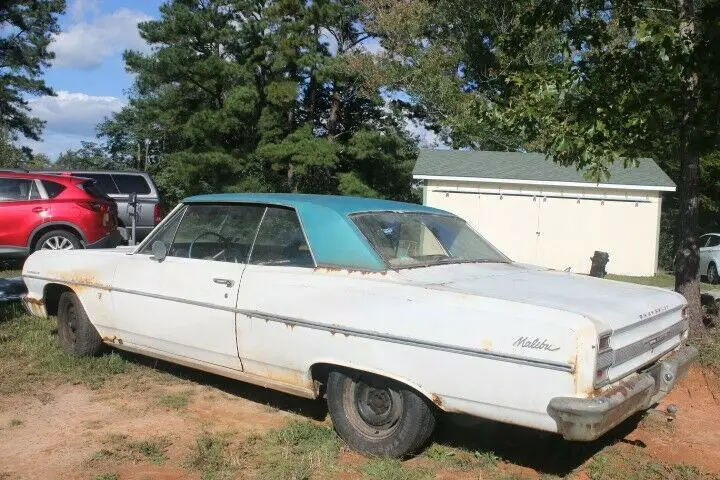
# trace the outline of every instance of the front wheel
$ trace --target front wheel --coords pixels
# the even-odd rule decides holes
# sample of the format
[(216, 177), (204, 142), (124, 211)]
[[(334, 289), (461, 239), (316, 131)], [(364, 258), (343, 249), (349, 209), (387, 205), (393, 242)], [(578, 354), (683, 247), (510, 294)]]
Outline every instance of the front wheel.
[(334, 371), (328, 376), (327, 389), (328, 409), (336, 430), (352, 449), (368, 454), (385, 457), (403, 457), (420, 449), (429, 439), (435, 427), (436, 419), (434, 409), (425, 398), (406, 386), (386, 378), (364, 373)]
[(101, 352), (103, 344), (100, 336), (95, 328), (90, 321), (79, 299), (76, 294), (70, 291), (67, 291), (62, 293), (59, 299), (57, 316), (58, 326), (58, 336), (60, 345), (62, 349), (66, 354), (74, 356), (94, 356)]
[(711, 263), (708, 268), (707, 276), (708, 282), (708, 283), (712, 284), (716, 284), (720, 282), (720, 276), (718, 275), (718, 271), (716, 265), (713, 263)]

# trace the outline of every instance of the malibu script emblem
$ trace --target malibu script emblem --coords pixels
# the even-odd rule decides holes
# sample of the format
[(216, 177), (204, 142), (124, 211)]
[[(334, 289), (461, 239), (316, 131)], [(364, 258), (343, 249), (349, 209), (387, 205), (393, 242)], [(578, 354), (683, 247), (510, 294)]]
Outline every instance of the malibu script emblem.
[(513, 346), (517, 346), (523, 348), (528, 348), (540, 350), (555, 351), (561, 349), (549, 343), (547, 343), (547, 339), (540, 340), (539, 338), (532, 339), (532, 340), (528, 337), (520, 337), (514, 342)]

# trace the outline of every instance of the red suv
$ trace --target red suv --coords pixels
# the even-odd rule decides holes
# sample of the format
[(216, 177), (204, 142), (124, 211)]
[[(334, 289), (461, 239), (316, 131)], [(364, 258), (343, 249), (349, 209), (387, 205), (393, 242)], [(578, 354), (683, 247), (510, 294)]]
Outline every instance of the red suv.
[(82, 178), (0, 170), (0, 255), (25, 255), (40, 249), (111, 248), (119, 244), (120, 236), (117, 230), (117, 207), (114, 201), (96, 188), (93, 180)]

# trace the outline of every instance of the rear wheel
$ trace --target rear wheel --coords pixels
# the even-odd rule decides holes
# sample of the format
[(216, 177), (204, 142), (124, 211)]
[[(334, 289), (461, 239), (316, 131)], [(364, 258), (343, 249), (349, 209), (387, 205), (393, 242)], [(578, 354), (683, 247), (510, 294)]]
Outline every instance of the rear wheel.
[(337, 432), (354, 450), (378, 456), (403, 457), (420, 449), (429, 439), (434, 429), (436, 420), (434, 409), (425, 398), (406, 386), (386, 378), (364, 373), (334, 371), (329, 374), (327, 386), (328, 409)]
[(58, 305), (58, 334), (60, 346), (66, 354), (76, 356), (94, 356), (101, 352), (103, 344), (100, 336), (90, 321), (83, 307), (75, 293), (67, 291), (61, 294)]
[(708, 283), (712, 284), (716, 284), (720, 282), (720, 276), (718, 275), (718, 271), (716, 265), (713, 263), (711, 263), (708, 268), (707, 276), (708, 282)]
[(77, 235), (65, 230), (53, 230), (42, 235), (35, 244), (35, 251), (40, 250), (66, 250), (77, 249), (81, 247), (80, 239)]

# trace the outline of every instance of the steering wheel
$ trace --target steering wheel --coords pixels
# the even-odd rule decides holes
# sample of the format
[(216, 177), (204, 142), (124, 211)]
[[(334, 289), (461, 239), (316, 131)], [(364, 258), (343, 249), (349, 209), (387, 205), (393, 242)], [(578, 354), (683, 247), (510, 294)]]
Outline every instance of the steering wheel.
[(217, 237), (222, 245), (222, 249), (217, 253), (211, 256), (212, 260), (217, 260), (220, 256), (225, 254), (230, 244), (230, 240), (222, 235), (216, 232), (210, 231), (206, 231), (201, 233), (193, 239), (189, 246), (188, 253), (188, 258), (193, 258), (192, 254), (193, 248), (196, 242), (201, 238), (208, 236), (213, 236)]

